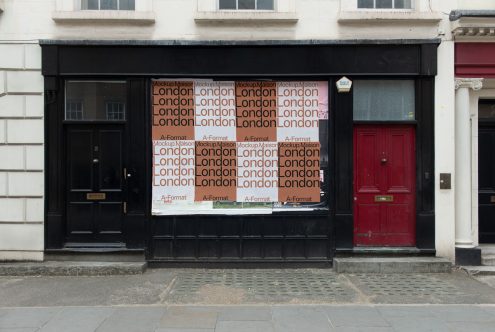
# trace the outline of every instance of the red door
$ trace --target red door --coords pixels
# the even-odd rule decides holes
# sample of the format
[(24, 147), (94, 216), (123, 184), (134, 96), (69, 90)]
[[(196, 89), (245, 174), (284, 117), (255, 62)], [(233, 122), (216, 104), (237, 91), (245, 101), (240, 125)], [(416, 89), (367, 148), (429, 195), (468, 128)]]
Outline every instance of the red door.
[(407, 125), (360, 125), (354, 127), (354, 245), (359, 246), (415, 246), (415, 127)]

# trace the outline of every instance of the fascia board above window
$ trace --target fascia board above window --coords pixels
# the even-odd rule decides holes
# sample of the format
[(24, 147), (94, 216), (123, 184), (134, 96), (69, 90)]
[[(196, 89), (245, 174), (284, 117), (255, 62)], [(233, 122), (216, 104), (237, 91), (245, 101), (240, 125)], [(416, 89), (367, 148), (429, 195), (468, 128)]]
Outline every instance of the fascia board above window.
[(71, 23), (76, 22), (83, 23), (100, 22), (117, 23), (140, 24), (155, 24), (155, 13), (150, 11), (135, 11), (113, 10), (85, 10), (83, 11), (56, 11), (52, 13), (52, 19), (58, 23)]

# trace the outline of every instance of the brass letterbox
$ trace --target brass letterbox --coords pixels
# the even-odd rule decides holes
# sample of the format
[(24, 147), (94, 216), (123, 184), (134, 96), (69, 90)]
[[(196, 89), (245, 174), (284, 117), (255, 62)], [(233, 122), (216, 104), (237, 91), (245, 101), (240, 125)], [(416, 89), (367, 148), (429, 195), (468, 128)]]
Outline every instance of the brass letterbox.
[(377, 202), (393, 202), (394, 200), (394, 196), (392, 195), (377, 195), (374, 197), (374, 201)]
[(106, 200), (106, 193), (87, 193), (86, 195), (86, 199), (89, 200)]

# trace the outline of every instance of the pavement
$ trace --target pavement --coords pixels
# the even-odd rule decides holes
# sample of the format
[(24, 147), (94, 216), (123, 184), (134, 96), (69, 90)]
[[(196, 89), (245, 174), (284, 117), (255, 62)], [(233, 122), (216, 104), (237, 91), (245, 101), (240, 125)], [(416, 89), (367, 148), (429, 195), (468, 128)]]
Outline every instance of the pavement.
[(436, 331), (495, 331), (495, 276), (471, 276), (458, 269), (451, 273), (393, 274), (337, 274), (331, 269), (164, 269), (147, 269), (143, 275), (87, 276), (6, 276), (0, 277), (0, 331), (137, 331), (141, 332), (260, 331)]

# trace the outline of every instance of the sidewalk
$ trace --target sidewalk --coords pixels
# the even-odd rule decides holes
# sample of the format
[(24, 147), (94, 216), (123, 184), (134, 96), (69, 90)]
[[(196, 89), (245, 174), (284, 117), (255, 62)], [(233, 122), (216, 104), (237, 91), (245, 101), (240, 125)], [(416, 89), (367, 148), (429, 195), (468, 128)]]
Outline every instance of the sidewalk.
[(494, 283), (495, 277), (482, 277), (483, 283), (460, 271), (441, 274), (338, 274), (329, 269), (259, 269), (218, 270), (190, 269), (152, 269), (141, 275), (89, 277), (0, 277), (0, 332), (11, 331), (197, 331), (414, 331), (495, 331), (495, 289), (488, 285)]

